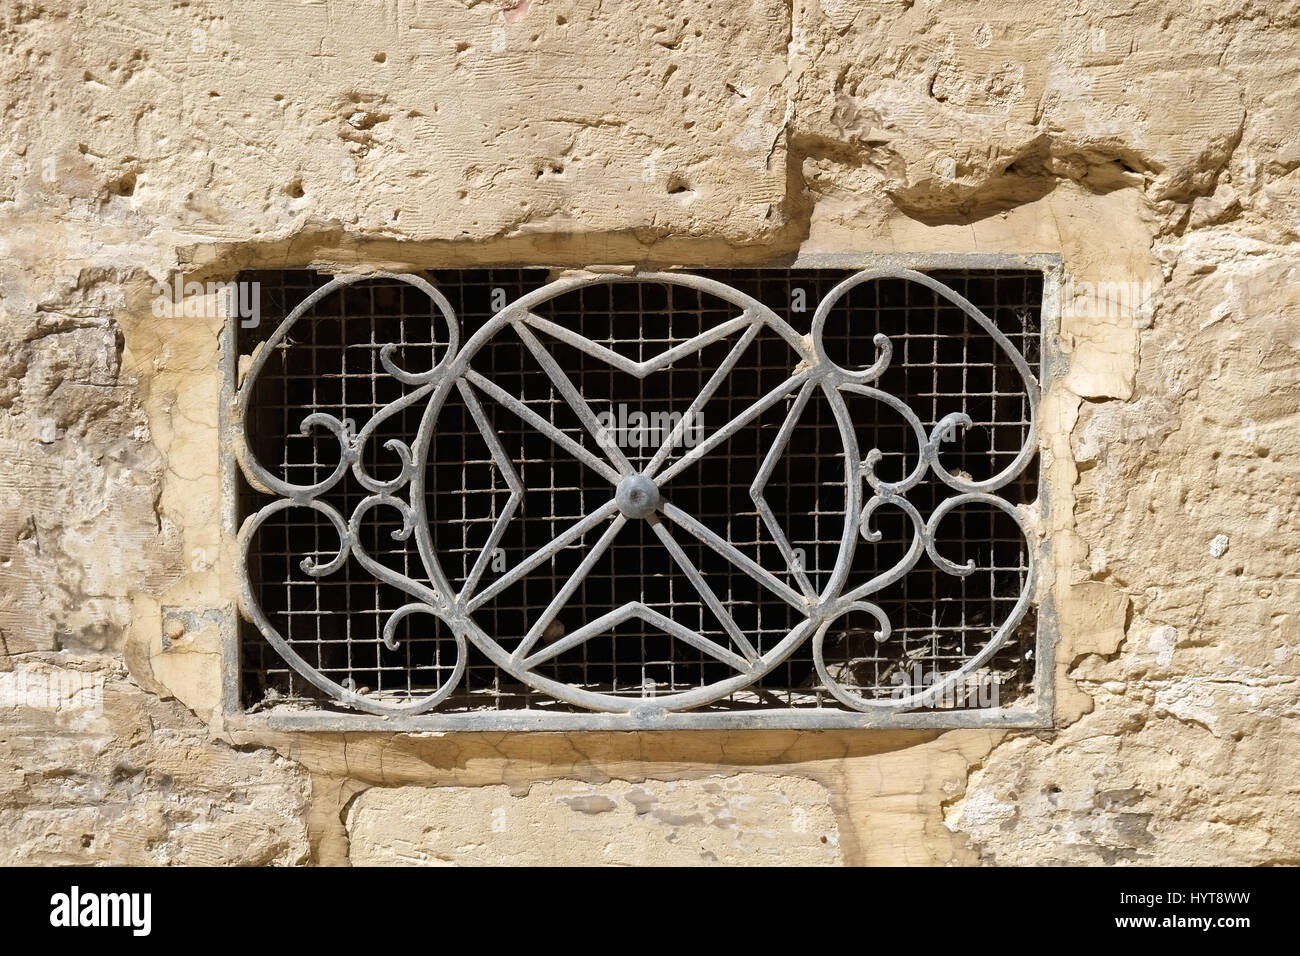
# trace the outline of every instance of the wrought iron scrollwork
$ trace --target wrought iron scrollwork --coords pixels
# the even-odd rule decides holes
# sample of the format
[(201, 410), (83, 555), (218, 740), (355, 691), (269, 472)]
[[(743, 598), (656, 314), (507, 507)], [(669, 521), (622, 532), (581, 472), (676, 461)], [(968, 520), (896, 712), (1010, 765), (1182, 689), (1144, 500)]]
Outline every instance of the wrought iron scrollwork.
[[(807, 644), (821, 685), (844, 707), (859, 712), (923, 707), (988, 663), (1020, 624), (1033, 602), (1037, 578), (1033, 532), (1021, 508), (997, 494), (1022, 474), (1036, 455), (1039, 382), (1013, 342), (983, 312), (948, 286), (918, 271), (891, 268), (858, 272), (835, 287), (817, 306), (809, 336), (801, 335), (766, 305), (718, 281), (682, 273), (591, 274), (561, 278), (506, 305), (462, 345), (457, 316), (445, 295), (419, 276), (382, 273), (336, 277), (295, 307), (253, 357), (238, 391), (238, 422), (247, 423), (258, 375), (298, 322), (322, 299), (362, 279), (383, 278), (409, 284), (431, 299), (446, 334), (430, 369), (400, 368), (390, 345), (379, 353), (383, 371), (406, 390), (362, 424), (316, 411), (301, 420), (301, 433), (328, 435), (337, 445), (337, 461), (327, 476), (311, 484), (292, 484), (257, 461), (245, 434), (237, 445), (237, 459), (250, 485), (275, 498), (247, 518), (240, 532), (243, 613), (301, 676), (345, 707), (383, 716), (432, 712), (454, 692), (465, 671), (469, 644), (520, 682), (576, 707), (598, 712), (647, 714), (689, 710), (715, 702), (757, 681)], [(926, 287), (958, 309), (1002, 351), (1028, 399), (1028, 424), (1021, 449), (1000, 472), (979, 481), (944, 465), (945, 454), (973, 423), (965, 413), (949, 413), (928, 429), (909, 404), (878, 386), (894, 357), (894, 343), (882, 333), (874, 336), (876, 359), (867, 369), (841, 368), (827, 354), (824, 338), (828, 315), (854, 287), (878, 279), (900, 279)], [(876, 640), (891, 639), (890, 617), (873, 597), (908, 574), (926, 557), (946, 575), (967, 576), (975, 567), (940, 554), (939, 526), (957, 510), (973, 503), (999, 510), (1011, 518), (1025, 541), (1029, 569), (1015, 605), (984, 646), (934, 683), (904, 697), (868, 698), (841, 684), (825, 663), (825, 641), (834, 623), (850, 613), (865, 613), (877, 623)], [(397, 700), (341, 684), (312, 667), (263, 612), (249, 573), (250, 549), (260, 527), (274, 515), (299, 507), (322, 514), (337, 536), (337, 551), (327, 560), (301, 559), (302, 572), (316, 578), (332, 575), (349, 560), (410, 599), (387, 615), (380, 640), (392, 651), (399, 647), (399, 624), (420, 614), (440, 621), (453, 637), (457, 661), (445, 680), (426, 696)], [(730, 337), (736, 341), (659, 449), (639, 468), (606, 435), (581, 389), (543, 343), (543, 337), (564, 343), (626, 375), (643, 379)], [(738, 315), (645, 361), (637, 361), (537, 312), (541, 303), (587, 285), (639, 282), (686, 286), (728, 303)], [(452, 394), (465, 405), (509, 491), (482, 549), (458, 587), (443, 569), (427, 516), (426, 473), (441, 410)], [(802, 412), (815, 393), (831, 408), (844, 449), (844, 522), (835, 565), (818, 589), (764, 496)], [(507, 410), (608, 484), (608, 499), (490, 581), (486, 575), (490, 558), (520, 506), (525, 489), (482, 404), (483, 396)], [(550, 641), (541, 639), (595, 564), (629, 522), (647, 521), (687, 584), (722, 625), (729, 642), (714, 641), (647, 604), (631, 600)], [(593, 637), (638, 618), (731, 669), (727, 678), (667, 695), (633, 699), (567, 684), (538, 672), (540, 666)], [(788, 410), (748, 490), (756, 510), (786, 565), (779, 574), (663, 495), (659, 489), (709, 455), (747, 424), (782, 404)], [(775, 333), (792, 350), (789, 376), (677, 458), (670, 453), (693, 417), (704, 409), (759, 332)], [(682, 545), (687, 540), (710, 549), (797, 612), (799, 620), (784, 638), (764, 650), (740, 626)], [(581, 562), (510, 649), (477, 624), (475, 612), (565, 547), (595, 535)], [(594, 442), (580, 441), (469, 364), (477, 352), (497, 335), (515, 335)], [(916, 464), (901, 480), (885, 481), (877, 473), (882, 449), (861, 449), (845, 396), (870, 398), (900, 415), (917, 444)], [(911, 525), (911, 541), (900, 561), (866, 581), (849, 580), (857, 541), (879, 541), (875, 523), (884, 509), (896, 509)], [(403, 574), (367, 553), (360, 528), (375, 509), (391, 509), (400, 523), (391, 537), (414, 543), (423, 575)], [(423, 408), (415, 435), (381, 442), (397, 473), (382, 480), (366, 469), (366, 450), (384, 423), (404, 410)], [(931, 474), (954, 492), (925, 516), (906, 496)], [(349, 474), (368, 494), (345, 515), (323, 498)]]

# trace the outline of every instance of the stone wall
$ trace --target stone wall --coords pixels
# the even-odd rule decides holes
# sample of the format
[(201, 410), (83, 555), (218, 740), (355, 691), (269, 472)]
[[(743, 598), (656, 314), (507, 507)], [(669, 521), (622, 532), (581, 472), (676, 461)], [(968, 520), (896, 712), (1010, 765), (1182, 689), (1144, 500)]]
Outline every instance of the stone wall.
[[(1103, 10), (1077, 3), (653, 0), (350, 0), (164, 3), (50, 0), (7, 4), (0, 25), (0, 670), (9, 690), (60, 674), (67, 707), (6, 695), (0, 713), (0, 862), (316, 863), (532, 861), (898, 863), (1299, 863), (1300, 549), (1295, 429), (1300, 401), (1300, 3), (1158, 1)], [(219, 632), (203, 612), (231, 601), (236, 563), (219, 518), (219, 318), (153, 316), (154, 282), (228, 278), (241, 268), (414, 269), (461, 263), (756, 265), (801, 251), (1059, 253), (1069, 278), (1061, 331), (1070, 373), (1043, 408), (1054, 582), (1061, 624), (1053, 731), (418, 735), (251, 733), (223, 725)], [(1127, 309), (1098, 308), (1100, 283), (1145, 290)], [(163, 607), (191, 610), (166, 634)]]

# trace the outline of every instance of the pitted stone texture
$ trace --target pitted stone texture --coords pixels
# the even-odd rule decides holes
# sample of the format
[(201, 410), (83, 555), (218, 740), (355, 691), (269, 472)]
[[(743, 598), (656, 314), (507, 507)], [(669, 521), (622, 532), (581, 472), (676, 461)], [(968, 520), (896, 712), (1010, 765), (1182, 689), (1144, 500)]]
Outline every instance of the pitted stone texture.
[(842, 862), (836, 819), (825, 786), (800, 777), (748, 773), (686, 781), (634, 783), (617, 779), (600, 785), (561, 782), (534, 783), (522, 797), (504, 786), (431, 788), (409, 787), (369, 789), (357, 797), (349, 808), (347, 823), (353, 864), (491, 865), (646, 864), (823, 865)]
[[(1300, 14), (1294, 4), (1153, 2), (1107, 15), (1062, 2), (1004, 10), (970, 0), (907, 3), (542, 0), (161, 3), (51, 2), (14, 5), (0, 23), (4, 134), (0, 139), (0, 668), (55, 655), (114, 670), (104, 722), (78, 727), (50, 720), (0, 726), (0, 858), (25, 862), (293, 862), (305, 859), (304, 815), (334, 862), (347, 861), (346, 800), (371, 786), (350, 808), (354, 860), (409, 853), (483, 859), (425, 810), (461, 806), (497, 841), (482, 812), (527, 807), (539, 822), (625, 820), (625, 830), (574, 844), (584, 859), (637, 854), (620, 836), (689, 857), (664, 820), (629, 810), (627, 792), (642, 787), (663, 806), (706, 806), (700, 776), (761, 765), (771, 780), (824, 779), (843, 803), (838, 830), (846, 862), (1300, 863), (1300, 821), (1293, 811), (1300, 667), (1296, 417), (1300, 342)], [(245, 266), (325, 269), (522, 261), (545, 264), (755, 262), (800, 248), (813, 252), (1056, 252), (1075, 283), (1151, 284), (1151, 299), (1129, 315), (1070, 308), (1061, 321), (1067, 376), (1044, 400), (1043, 430), (1060, 632), (1056, 731), (1044, 733), (646, 735), (642, 740), (571, 735), (424, 738), (247, 733), (234, 751), (162, 693), (214, 721), (221, 711), (221, 653), (215, 627), (163, 647), (160, 608), (221, 609), (234, 600), (218, 515), (218, 322), (160, 321), (150, 314), (150, 284), (184, 270), (224, 279)], [(770, 793), (760, 840), (738, 825), (736, 858), (779, 846), (793, 860), (828, 852), (784, 824)], [(522, 829), (502, 845), (520, 861), (552, 853), (556, 840)], [(309, 814), (303, 771), (263, 749), (268, 742), (318, 776)], [(681, 784), (572, 785), (555, 779), (637, 780), (650, 775)], [(677, 831), (724, 840), (722, 828), (690, 823)], [(1232, 545), (1216, 559), (1209, 543), (1222, 534)]]
[[(1300, 710), (1300, 629), (1291, 610), (1300, 600), (1300, 516), (1294, 428), (1300, 385), (1300, 259), (1294, 251), (1262, 247), (1220, 228), (1161, 243), (1157, 251), (1176, 265), (1153, 328), (1144, 335), (1134, 402), (1095, 404), (1075, 432), (1077, 531), (1090, 545), (1078, 606), (1061, 607), (1070, 680), (1090, 695), (1092, 712), (1053, 736), (1025, 736), (997, 747), (947, 814), (949, 827), (967, 835), (986, 863), (1299, 864), (1300, 846), (1289, 790), (1300, 775), (1300, 743), (1293, 729)], [(1216, 559), (1208, 544), (1222, 533), (1232, 545)]]
[(725, 0), (654, 0), (631, 11), (595, 0), (469, 4), (448, 0), (376, 5), (370, 0), (334, 0), (327, 4), (238, 2), (180, 7), (160, 3), (126, 6), (99, 0), (88, 7), (24, 8), (5, 31), (12, 48), (5, 61), (7, 147), (0, 163), (0, 199), (14, 198), (19, 208), (62, 209), (127, 225), (147, 222), (212, 239), (278, 238), (306, 228), (356, 230), (381, 238), (463, 240), (546, 232), (649, 230), (649, 234), (709, 234), (749, 243), (785, 226), (784, 93), (789, 6), (780, 0), (733, 5)]
[[(1204, 30), (1171, 31), (1168, 16), (1110, 16), (1060, 4), (1013, 12), (972, 1), (861, 6), (833, 0), (797, 0), (793, 67), (799, 150), (860, 170), (876, 195), (887, 195), (910, 215), (936, 223), (983, 215), (1041, 197), (1063, 178), (1106, 190), (1126, 185), (1149, 188), (1153, 200), (1185, 199), (1213, 192), (1219, 175), (1242, 136), (1246, 112), (1241, 86), (1222, 64), (1221, 39)], [(1267, 28), (1242, 27), (1241, 41), (1253, 46), (1269, 43)], [(1196, 12), (1210, 17), (1208, 4)]]
[(57, 692), (43, 696), (30, 691), (15, 701), (12, 678), (5, 683), (0, 709), (0, 861), (9, 866), (114, 863), (126, 865), (278, 865), (303, 863), (308, 859), (307, 818), (311, 787), (308, 775), (292, 762), (267, 749), (238, 749), (214, 740), (200, 722), (174, 701), (163, 701), (139, 689), (119, 670), (101, 670), (88, 663), (80, 665), (83, 681), (103, 678), (101, 707), (95, 707), (93, 683), (77, 695), (58, 695), (58, 688), (68, 686), (66, 658), (49, 664), (27, 660), (24, 687), (48, 679)]

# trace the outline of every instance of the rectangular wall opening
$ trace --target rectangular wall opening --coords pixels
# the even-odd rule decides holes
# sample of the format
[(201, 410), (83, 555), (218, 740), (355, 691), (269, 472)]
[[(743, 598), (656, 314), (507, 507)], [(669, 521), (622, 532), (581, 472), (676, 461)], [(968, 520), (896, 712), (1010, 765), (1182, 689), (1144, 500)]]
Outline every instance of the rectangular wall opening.
[(886, 270), (878, 276), (841, 268), (737, 269), (566, 277), (541, 268), (452, 270), (352, 278), (310, 301), (331, 279), (308, 271), (249, 271), (238, 280), (257, 291), (258, 319), (232, 323), (241, 366), (237, 428), (247, 436), (236, 496), (248, 552), (239, 640), (239, 699), (249, 713), (352, 716), (365, 714), (446, 727), (678, 725), (683, 726), (822, 726), (955, 725), (1032, 707), (1040, 636), (1031, 578), (1042, 545), (1023, 519), (1039, 500), (1039, 467), (1032, 425), (1043, 358), (1044, 270), (1021, 265), (995, 269)]

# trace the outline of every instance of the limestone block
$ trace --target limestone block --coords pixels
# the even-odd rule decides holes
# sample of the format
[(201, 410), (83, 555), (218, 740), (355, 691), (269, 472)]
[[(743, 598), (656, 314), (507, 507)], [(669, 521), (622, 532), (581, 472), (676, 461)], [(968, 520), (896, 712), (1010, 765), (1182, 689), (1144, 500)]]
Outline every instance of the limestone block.
[(842, 862), (838, 831), (826, 786), (806, 778), (744, 772), (735, 776), (666, 782), (650, 780), (635, 784), (620, 779), (597, 785), (560, 781), (533, 784), (522, 797), (503, 786), (430, 788), (410, 787), (368, 789), (355, 799), (348, 811), (347, 824), (353, 864), (488, 865), (679, 865), (702, 864), (759, 865), (826, 865)]

